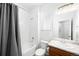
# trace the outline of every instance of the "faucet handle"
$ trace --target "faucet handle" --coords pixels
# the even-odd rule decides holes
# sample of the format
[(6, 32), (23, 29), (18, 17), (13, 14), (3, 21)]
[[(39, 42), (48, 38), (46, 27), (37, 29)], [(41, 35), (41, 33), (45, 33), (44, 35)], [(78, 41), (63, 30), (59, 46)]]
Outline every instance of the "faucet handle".
[(31, 38), (34, 39), (34, 37)]

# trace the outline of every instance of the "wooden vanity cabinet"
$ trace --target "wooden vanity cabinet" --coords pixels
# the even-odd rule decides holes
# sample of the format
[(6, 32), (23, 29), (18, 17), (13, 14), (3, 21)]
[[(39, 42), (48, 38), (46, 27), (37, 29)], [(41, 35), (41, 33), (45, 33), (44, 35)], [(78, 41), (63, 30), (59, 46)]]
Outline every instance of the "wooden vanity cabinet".
[(49, 51), (48, 52), (49, 56), (73, 56), (74, 54), (64, 50), (54, 47), (49, 46)]

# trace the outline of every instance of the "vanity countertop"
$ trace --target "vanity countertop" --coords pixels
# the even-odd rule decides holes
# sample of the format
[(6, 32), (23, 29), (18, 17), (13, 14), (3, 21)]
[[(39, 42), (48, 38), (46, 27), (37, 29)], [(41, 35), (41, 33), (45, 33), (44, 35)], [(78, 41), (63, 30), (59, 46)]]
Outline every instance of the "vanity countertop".
[(48, 45), (52, 47), (56, 47), (62, 49), (66, 51), (68, 51), (72, 53), (78, 54), (79, 56), (79, 45), (74, 44), (65, 42), (63, 41), (64, 42), (56, 40), (53, 40), (49, 42)]

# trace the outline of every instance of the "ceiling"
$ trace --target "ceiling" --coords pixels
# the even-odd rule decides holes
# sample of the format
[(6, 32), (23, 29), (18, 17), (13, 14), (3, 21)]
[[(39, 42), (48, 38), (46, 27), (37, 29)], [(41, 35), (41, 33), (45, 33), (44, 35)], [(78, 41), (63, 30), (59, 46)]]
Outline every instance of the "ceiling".
[(35, 8), (45, 6), (51, 6), (53, 8), (57, 8), (67, 3), (17, 3), (15, 4), (22, 8), (28, 11), (29, 11)]

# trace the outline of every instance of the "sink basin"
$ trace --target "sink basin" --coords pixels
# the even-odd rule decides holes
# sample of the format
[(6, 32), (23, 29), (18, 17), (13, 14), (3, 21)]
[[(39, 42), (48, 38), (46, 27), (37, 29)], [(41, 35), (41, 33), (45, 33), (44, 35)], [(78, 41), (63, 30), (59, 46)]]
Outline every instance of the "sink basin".
[(49, 45), (60, 46), (60, 45), (63, 46), (63, 45), (64, 44), (59, 41), (54, 40), (50, 42)]
[(51, 45), (57, 46), (69, 49), (75, 49), (77, 47), (75, 45), (70, 43), (64, 42), (54, 40), (50, 42), (50, 46)]
[(71, 49), (75, 49), (77, 47), (75, 46), (74, 45), (69, 43), (65, 43), (66, 48)]

